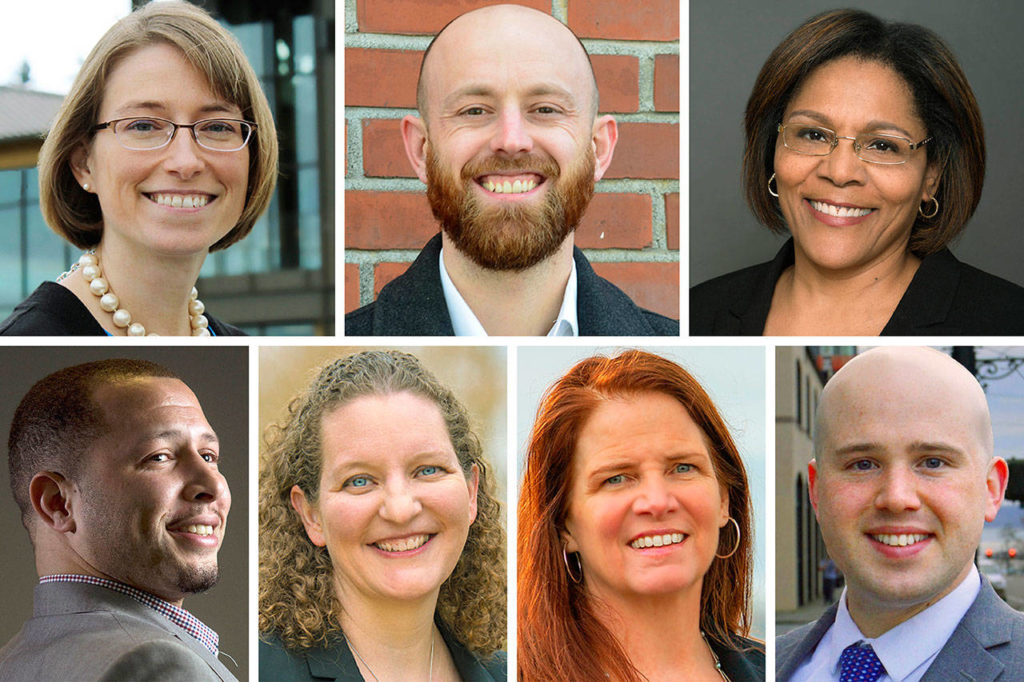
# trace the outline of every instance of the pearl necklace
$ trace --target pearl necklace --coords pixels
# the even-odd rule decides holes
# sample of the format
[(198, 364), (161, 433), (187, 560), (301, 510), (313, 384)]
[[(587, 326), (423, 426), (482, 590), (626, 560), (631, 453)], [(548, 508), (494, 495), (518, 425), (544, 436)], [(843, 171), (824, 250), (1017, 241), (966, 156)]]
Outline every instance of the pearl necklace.
[[(105, 311), (112, 313), (113, 323), (117, 328), (126, 328), (127, 336), (147, 336), (146, 329), (140, 322), (132, 322), (131, 313), (120, 306), (120, 302), (103, 276), (98, 257), (94, 250), (82, 255), (72, 269), (58, 278), (58, 282), (75, 270), (80, 270), (83, 278), (89, 285), (90, 291), (99, 298), (100, 307)], [(188, 306), (188, 314), (192, 336), (210, 336), (209, 323), (204, 313), (205, 307), (202, 301), (198, 299), (198, 290), (192, 286)], [(150, 332), (150, 337), (159, 335)]]

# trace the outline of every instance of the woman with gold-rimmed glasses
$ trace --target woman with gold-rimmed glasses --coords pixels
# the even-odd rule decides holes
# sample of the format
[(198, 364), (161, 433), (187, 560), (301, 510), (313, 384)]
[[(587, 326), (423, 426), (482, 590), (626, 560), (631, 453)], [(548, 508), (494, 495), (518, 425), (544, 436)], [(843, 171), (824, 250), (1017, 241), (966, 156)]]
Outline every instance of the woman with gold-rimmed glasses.
[(946, 247), (962, 230), (980, 201), (985, 165), (984, 136), (980, 112), (966, 77), (949, 48), (932, 32), (918, 25), (885, 22), (861, 10), (836, 10), (813, 17), (787, 36), (763, 65), (748, 103), (745, 118), (744, 184), (747, 201), (758, 220), (775, 232), (789, 231), (792, 236), (773, 261), (725, 275), (691, 290), (690, 334), (697, 335), (1004, 335), (1024, 333), (1024, 289), (959, 262)]
[(57, 117), (40, 153), (40, 193), (43, 216), (53, 230), (87, 253), (55, 282), (45, 282), (0, 325), (0, 335), (237, 335), (243, 332), (208, 315), (194, 287), (206, 254), (244, 239), (269, 203), (277, 172), (277, 140), (271, 113), (257, 78), (236, 40), (205, 12), (183, 1), (149, 4), (116, 23), (89, 54)]

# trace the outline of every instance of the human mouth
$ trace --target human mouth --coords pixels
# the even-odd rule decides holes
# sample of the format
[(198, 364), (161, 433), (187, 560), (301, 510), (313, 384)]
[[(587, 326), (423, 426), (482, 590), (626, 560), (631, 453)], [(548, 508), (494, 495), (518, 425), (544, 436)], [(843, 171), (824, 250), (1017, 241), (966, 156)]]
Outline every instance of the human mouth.
[(687, 536), (681, 533), (664, 533), (666, 534), (648, 535), (637, 538), (630, 542), (630, 546), (636, 549), (643, 549), (651, 547), (662, 547), (681, 543)]
[(217, 529), (221, 523), (221, 519), (214, 517), (188, 518), (168, 525), (168, 532), (191, 543), (208, 548), (214, 548), (219, 544), (220, 540), (217, 533)]
[(930, 534), (912, 533), (908, 534), (871, 534), (872, 539), (882, 544), (893, 547), (904, 547), (913, 545), (922, 542), (930, 537)]
[(428, 534), (420, 534), (400, 538), (381, 540), (372, 543), (373, 546), (385, 552), (394, 553), (407, 552), (415, 550), (426, 544), (432, 536)]
[(183, 528), (184, 531), (187, 532), (202, 536), (208, 536), (213, 534), (213, 526), (204, 524), (193, 524)]
[(496, 194), (522, 194), (530, 192), (543, 182), (543, 178), (530, 174), (519, 176), (512, 176), (490, 175), (482, 176), (476, 180), (481, 186), (489, 192)]
[(860, 208), (852, 206), (842, 206), (816, 200), (808, 200), (811, 206), (817, 211), (834, 217), (845, 218), (857, 218), (865, 216), (871, 213), (875, 209), (865, 208)]
[(216, 198), (212, 195), (201, 193), (187, 194), (189, 193), (172, 193), (159, 192), (155, 193), (146, 193), (145, 196), (158, 205), (173, 208), (183, 208), (188, 209), (201, 208), (205, 206), (212, 200)]

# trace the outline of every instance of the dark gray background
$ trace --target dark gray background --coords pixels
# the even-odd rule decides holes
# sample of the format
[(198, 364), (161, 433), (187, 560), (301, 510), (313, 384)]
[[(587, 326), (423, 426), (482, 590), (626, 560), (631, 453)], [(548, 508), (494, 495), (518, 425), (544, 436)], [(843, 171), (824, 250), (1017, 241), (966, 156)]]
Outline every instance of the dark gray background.
[(0, 561), (0, 579), (3, 585), (3, 617), (0, 621), (0, 645), (13, 637), (32, 613), (33, 588), (38, 582), (31, 544), (20, 519), (20, 513), (11, 494), (6, 455), (6, 445), (12, 418), (17, 405), (34, 383), (56, 370), (89, 361), (119, 357), (146, 359), (164, 365), (179, 375), (198, 397), (207, 419), (217, 433), (221, 443), (220, 468), (231, 488), (232, 502), (226, 536), (219, 554), (220, 582), (208, 592), (185, 599), (183, 606), (219, 633), (221, 650), (231, 655), (239, 663), (237, 668), (222, 655), (221, 660), (240, 680), (248, 680), (248, 573), (247, 569), (248, 547), (248, 347), (147, 348), (38, 346), (34, 347), (0, 347), (0, 429), (4, 454), (0, 490), (0, 535), (4, 538)]
[(743, 143), (742, 114), (760, 68), (776, 45), (804, 20), (822, 11), (844, 7), (863, 9), (885, 19), (921, 24), (937, 33), (951, 47), (972, 86), (982, 113), (986, 133), (987, 167), (981, 203), (960, 239), (951, 246), (954, 254), (963, 261), (1024, 286), (1021, 203), (1024, 190), (1024, 8), (1011, 1), (966, 3), (961, 0), (862, 0), (829, 2), (801, 0), (762, 3), (736, 0), (694, 0), (690, 4), (690, 186), (689, 203), (690, 285), (772, 258), (786, 237), (775, 236), (755, 220), (742, 197), (741, 178)]

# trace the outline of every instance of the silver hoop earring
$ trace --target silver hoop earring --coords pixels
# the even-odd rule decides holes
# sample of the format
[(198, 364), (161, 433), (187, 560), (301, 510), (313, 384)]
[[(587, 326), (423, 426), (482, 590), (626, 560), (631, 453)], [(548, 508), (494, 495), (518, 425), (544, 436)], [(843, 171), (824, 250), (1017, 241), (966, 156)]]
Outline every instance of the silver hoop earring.
[(737, 521), (731, 516), (727, 520), (733, 523), (736, 529), (736, 540), (735, 545), (731, 552), (725, 555), (720, 555), (716, 553), (714, 557), (721, 559), (726, 559), (730, 557), (735, 554), (738, 549), (740, 544), (741, 534), (740, 528)]
[(583, 577), (583, 571), (581, 562), (577, 552), (576, 557), (579, 577), (578, 578), (574, 575), (570, 565), (570, 563), (567, 551), (567, 543), (563, 547), (563, 558), (567, 572), (572, 582), (578, 584), (582, 583)]
[(934, 202), (934, 210), (929, 214), (925, 214), (919, 205), (919, 213), (923, 218), (928, 219), (934, 218), (938, 214), (939, 210), (939, 203), (935, 197), (931, 197), (929, 201)]
[[(774, 192), (771, 187), (772, 182), (776, 180), (776, 175), (773, 171), (773, 173), (769, 180), (767, 185), (769, 194), (778, 199), (779, 195), (775, 190)], [(776, 184), (776, 190), (777, 188), (777, 182)]]

